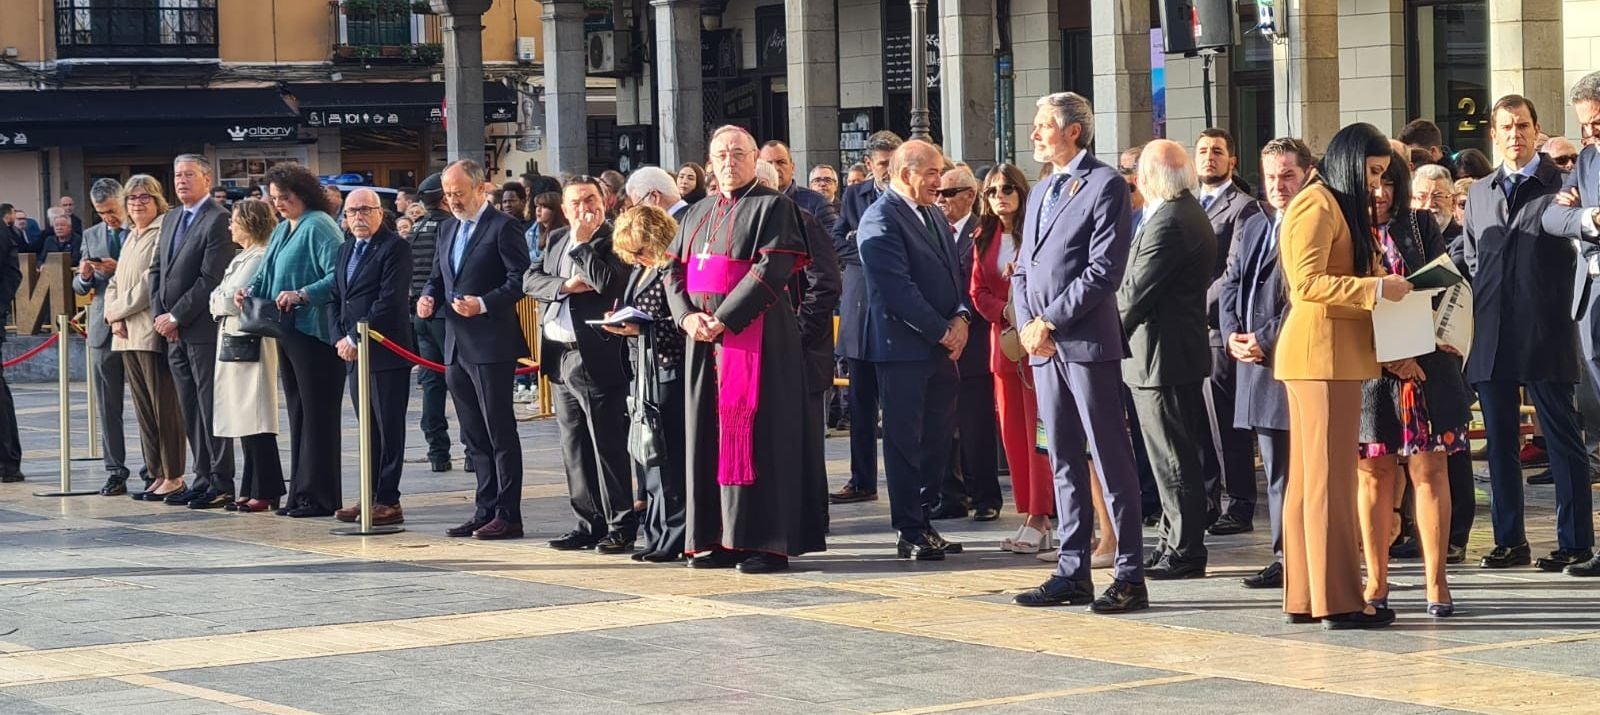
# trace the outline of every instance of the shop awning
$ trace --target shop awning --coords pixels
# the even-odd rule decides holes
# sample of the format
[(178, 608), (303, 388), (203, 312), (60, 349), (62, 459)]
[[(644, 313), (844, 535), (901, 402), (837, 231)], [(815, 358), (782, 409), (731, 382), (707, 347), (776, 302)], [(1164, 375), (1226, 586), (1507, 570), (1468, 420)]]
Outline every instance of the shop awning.
[[(438, 82), (399, 82), (327, 83), (289, 85), (288, 89), (298, 103), (303, 123), (311, 127), (370, 127), (439, 125), (443, 118), (445, 84)], [(517, 122), (517, 96), (515, 91), (497, 82), (485, 82), (483, 86), (485, 123)]]
[(192, 143), (226, 143), (295, 140), (300, 116), (277, 88), (228, 88), (224, 89), (60, 89), (0, 91), (0, 139), (0, 150), (33, 149), (49, 146), (103, 146), (127, 144)]

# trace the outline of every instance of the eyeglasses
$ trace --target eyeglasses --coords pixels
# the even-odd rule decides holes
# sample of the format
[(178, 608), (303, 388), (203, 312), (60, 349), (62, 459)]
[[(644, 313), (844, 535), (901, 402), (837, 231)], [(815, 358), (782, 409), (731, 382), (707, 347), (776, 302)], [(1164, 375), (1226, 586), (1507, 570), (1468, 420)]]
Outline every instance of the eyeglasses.
[(1576, 154), (1569, 154), (1560, 156), (1550, 155), (1550, 158), (1557, 166), (1568, 167), (1575, 165), (1578, 158)]
[(1450, 194), (1439, 191), (1434, 192), (1419, 194), (1415, 197), (1418, 202), (1431, 202), (1432, 204), (1443, 205), (1449, 200)]
[(130, 204), (146, 204), (154, 201), (154, 196), (147, 194), (131, 194), (126, 197), (126, 201)]
[(747, 158), (753, 156), (753, 153), (745, 150), (736, 150), (732, 151), (727, 151), (717, 152), (710, 155), (713, 160), (720, 162), (729, 161), (729, 160), (737, 162), (742, 161)]
[(951, 187), (949, 188), (940, 188), (936, 192), (940, 198), (953, 198), (962, 194), (974, 190), (970, 187)]
[(382, 212), (382, 207), (351, 207), (347, 206), (344, 210), (345, 215), (364, 216), (377, 212)]
[(818, 177), (810, 178), (810, 183), (815, 184), (836, 184), (839, 182), (836, 178), (825, 176)]
[(989, 198), (993, 198), (997, 195), (1010, 196), (1014, 195), (1018, 191), (1014, 185), (1006, 184), (997, 184), (989, 187), (984, 191), (984, 195)]

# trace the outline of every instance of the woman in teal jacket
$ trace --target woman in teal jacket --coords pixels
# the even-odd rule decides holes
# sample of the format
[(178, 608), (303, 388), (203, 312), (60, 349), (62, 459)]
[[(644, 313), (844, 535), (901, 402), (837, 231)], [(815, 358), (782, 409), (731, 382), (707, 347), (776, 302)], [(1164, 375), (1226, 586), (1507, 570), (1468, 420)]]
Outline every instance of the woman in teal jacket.
[(249, 288), (250, 295), (274, 299), (281, 310), (292, 311), (295, 331), (278, 341), (281, 378), (287, 403), (291, 448), (291, 471), (287, 502), (275, 513), (298, 518), (331, 516), (341, 505), (340, 426), (345, 367), (334, 346), (337, 338), (329, 325), (329, 303), (343, 234), (329, 212), (330, 207), (315, 175), (299, 164), (286, 163), (273, 166), (265, 176), (273, 206), (283, 219), (273, 233), (257, 276)]

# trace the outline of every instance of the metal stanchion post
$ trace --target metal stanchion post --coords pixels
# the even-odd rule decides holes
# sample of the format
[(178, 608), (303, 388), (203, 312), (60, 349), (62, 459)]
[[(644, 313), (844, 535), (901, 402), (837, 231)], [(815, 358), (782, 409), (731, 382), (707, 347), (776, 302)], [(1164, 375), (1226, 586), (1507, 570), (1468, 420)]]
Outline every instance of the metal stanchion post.
[(95, 350), (86, 337), (85, 344), (86, 370), (87, 438), (87, 455), (73, 457), (71, 461), (96, 461), (102, 459), (99, 428), (98, 402), (100, 398), (95, 377)]
[(70, 401), (69, 317), (63, 314), (56, 317), (56, 328), (58, 357), (59, 441), (59, 460), (60, 478), (58, 491), (35, 492), (36, 497), (61, 497), (99, 494), (93, 490), (72, 490)]
[(358, 323), (357, 361), (359, 466), (359, 496), (360, 518), (358, 526), (334, 528), (330, 532), (335, 535), (356, 536), (382, 535), (403, 532), (403, 527), (389, 525), (377, 526), (372, 525), (373, 491), (372, 471), (374, 466), (374, 456), (371, 448), (372, 436), (370, 346), (371, 342), (369, 326), (365, 320)]

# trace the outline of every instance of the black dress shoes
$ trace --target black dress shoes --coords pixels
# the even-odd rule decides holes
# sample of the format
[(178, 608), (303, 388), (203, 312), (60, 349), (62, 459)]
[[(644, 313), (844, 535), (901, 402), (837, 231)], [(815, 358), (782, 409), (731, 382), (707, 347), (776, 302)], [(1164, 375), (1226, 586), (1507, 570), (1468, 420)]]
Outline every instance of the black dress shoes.
[(1143, 562), (1143, 567), (1147, 569), (1152, 568), (1158, 565), (1166, 555), (1166, 551), (1163, 547), (1159, 546), (1146, 553)]
[(1571, 564), (1564, 569), (1564, 573), (1570, 576), (1587, 578), (1600, 577), (1600, 557), (1595, 557), (1585, 561)]
[(738, 564), (737, 568), (741, 573), (750, 574), (767, 574), (786, 570), (790, 567), (788, 557), (767, 553), (757, 553), (742, 561)]
[(1241, 585), (1246, 588), (1254, 589), (1281, 588), (1283, 584), (1283, 570), (1281, 564), (1274, 562), (1260, 571), (1241, 580)]
[(103, 496), (122, 496), (128, 493), (126, 485), (127, 476), (113, 474), (107, 478), (107, 480), (98, 493)]
[(1017, 595), (1013, 600), (1013, 604), (1029, 607), (1041, 607), (1071, 605), (1083, 605), (1092, 603), (1095, 599), (1092, 581), (1076, 581), (1062, 576), (1051, 576), (1047, 581), (1035, 588)]
[(234, 501), (235, 497), (230, 493), (225, 494), (207, 491), (207, 493), (191, 501), (187, 504), (187, 508), (197, 510), (220, 508)]
[(908, 558), (919, 561), (929, 561), (944, 560), (947, 551), (930, 541), (927, 534), (917, 536), (913, 539), (909, 539), (903, 536), (898, 539), (896, 549), (898, 558)]
[(452, 470), (452, 465), (450, 459), (439, 459), (437, 460), (430, 460), (430, 467), (432, 472), (439, 473), (448, 472)]
[(15, 483), (25, 481), (25, 475), (16, 467), (4, 468), (0, 470), (0, 483)]
[(1528, 544), (1524, 543), (1515, 547), (1495, 546), (1491, 552), (1483, 557), (1480, 562), (1480, 568), (1499, 569), (1530, 565), (1531, 561), (1531, 552)]
[[(285, 516), (292, 518), (318, 518), (333, 516), (333, 510), (312, 506), (301, 506), (288, 510)], [(205, 508), (203, 507), (190, 507), (193, 508)]]
[(715, 549), (709, 552), (697, 554), (688, 561), (688, 567), (698, 569), (721, 569), (735, 567), (749, 556), (741, 552), (723, 549)]
[(568, 551), (581, 550), (595, 548), (600, 541), (597, 537), (585, 532), (576, 529), (548, 542), (549, 547), (557, 550)]
[(1466, 558), (1466, 550), (1465, 546), (1449, 545), (1447, 551), (1446, 563), (1451, 565), (1463, 563)]
[(964, 506), (959, 503), (952, 503), (950, 504), (942, 504), (931, 511), (930, 518), (934, 520), (944, 520), (964, 518), (968, 516), (968, 511)]
[(1172, 580), (1202, 578), (1206, 575), (1206, 563), (1202, 561), (1182, 561), (1169, 553), (1156, 565), (1145, 569), (1146, 578), (1152, 580)]
[(198, 487), (191, 487), (166, 495), (162, 501), (167, 505), (172, 506), (183, 506), (196, 499), (204, 496), (206, 490)]
[(612, 532), (594, 545), (598, 553), (613, 555), (627, 553), (633, 550), (635, 541), (634, 537), (625, 535), (617, 532)]
[(1322, 620), (1325, 630), (1344, 630), (1381, 628), (1389, 625), (1394, 621), (1395, 615), (1393, 610), (1386, 608), (1376, 608), (1374, 614), (1367, 614), (1362, 611), (1350, 613), (1331, 615)]
[(1149, 608), (1148, 593), (1145, 584), (1115, 580), (1102, 595), (1091, 603), (1089, 611), (1100, 614), (1111, 614), (1132, 612)]
[(976, 509), (973, 515), (974, 522), (988, 522), (997, 520), (1000, 515), (1000, 509), (992, 507), (981, 507)]
[(946, 540), (937, 532), (930, 529), (925, 535), (929, 544), (933, 545), (948, 554), (959, 554), (963, 552), (964, 548), (962, 544), (958, 542), (953, 542)]
[(1305, 613), (1285, 613), (1285, 623), (1291, 624), (1302, 625), (1316, 623), (1322, 620)]
[(448, 537), (462, 538), (471, 536), (474, 532), (488, 523), (488, 521), (479, 521), (473, 520), (463, 523), (462, 525), (448, 529), (445, 533)]
[(1531, 476), (1526, 477), (1526, 484), (1533, 486), (1544, 486), (1553, 485), (1555, 480), (1551, 470), (1547, 469)]
[(502, 519), (497, 518), (473, 532), (472, 537), (481, 540), (497, 540), (518, 539), (524, 536), (523, 527), (519, 524), (514, 524)]
[(1594, 552), (1590, 550), (1571, 550), (1557, 549), (1545, 557), (1540, 558), (1535, 561), (1535, 565), (1540, 571), (1551, 572), (1563, 572), (1569, 565), (1586, 562), (1594, 558)]
[(1224, 514), (1207, 531), (1213, 536), (1223, 536), (1249, 532), (1253, 531), (1253, 523), (1248, 520), (1237, 518), (1230, 514)]

